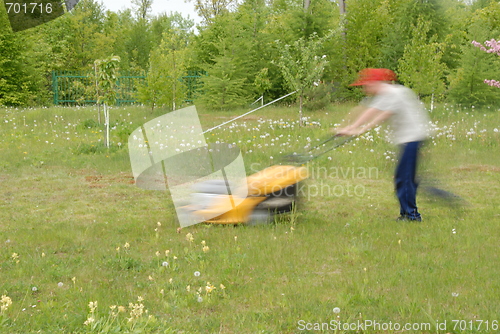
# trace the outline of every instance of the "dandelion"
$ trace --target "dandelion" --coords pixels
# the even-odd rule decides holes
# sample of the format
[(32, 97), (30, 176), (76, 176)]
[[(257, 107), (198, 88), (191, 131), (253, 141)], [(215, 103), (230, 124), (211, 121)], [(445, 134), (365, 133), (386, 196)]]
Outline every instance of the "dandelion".
[(31, 290), (34, 292), (38, 291), (37, 287), (35, 286), (33, 286)]
[(88, 306), (90, 310), (91, 313), (94, 313), (97, 308), (98, 305), (97, 301), (91, 302), (93, 301), (90, 301)]
[(198, 271), (195, 271), (194, 274), (195, 277), (198, 277), (202, 274)]
[(164, 261), (162, 264), (163, 267), (166, 267), (170, 264), (166, 261)]
[(198, 296), (197, 300), (199, 303), (203, 302), (203, 298), (200, 296)]
[(110, 313), (112, 317), (115, 317), (119, 314), (115, 312), (115, 310), (117, 306), (115, 305), (111, 305), (110, 308)]
[(207, 293), (208, 294), (212, 292), (212, 291), (216, 289), (215, 286), (214, 286), (209, 282), (208, 281), (206, 287), (205, 285), (205, 290)]
[(5, 295), (2, 295), (0, 299), (0, 313), (2, 313), (6, 311), (12, 304), (12, 302), (11, 298)]
[(144, 312), (144, 305), (141, 303), (140, 302), (143, 300), (139, 300), (139, 303), (134, 304), (135, 303), (129, 303), (130, 314), (130, 318), (128, 318), (129, 323), (130, 322), (141, 317)]
[(459, 295), (459, 293), (453, 292), (452, 295), (454, 297), (458, 297)]
[(339, 311), (341, 311), (339, 307), (335, 307), (334, 309), (333, 307), (333, 313), (337, 314), (341, 312)]
[(59, 288), (62, 288), (64, 284), (63, 282), (59, 282), (58, 285)]
[(20, 262), (19, 259), (20, 257), (18, 253), (13, 253), (11, 256), (12, 261), (16, 262), (14, 263), (18, 263)]

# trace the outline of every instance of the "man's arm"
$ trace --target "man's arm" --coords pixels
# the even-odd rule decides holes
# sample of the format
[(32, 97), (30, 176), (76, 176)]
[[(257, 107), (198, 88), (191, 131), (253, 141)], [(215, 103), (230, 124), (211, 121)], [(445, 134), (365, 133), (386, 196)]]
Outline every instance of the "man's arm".
[(377, 126), (389, 118), (393, 114), (389, 111), (382, 111), (378, 109), (374, 108), (368, 108), (353, 124), (344, 128), (337, 129), (337, 134), (342, 135), (359, 135)]

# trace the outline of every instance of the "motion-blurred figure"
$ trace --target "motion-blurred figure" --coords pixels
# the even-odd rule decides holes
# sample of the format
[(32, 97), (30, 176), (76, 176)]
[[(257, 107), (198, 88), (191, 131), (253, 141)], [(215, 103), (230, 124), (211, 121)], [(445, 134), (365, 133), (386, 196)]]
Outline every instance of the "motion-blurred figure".
[(369, 68), (361, 71), (357, 81), (350, 86), (363, 86), (364, 92), (370, 97), (364, 104), (364, 109), (360, 116), (351, 125), (335, 130), (340, 135), (357, 136), (377, 126), (386, 120), (390, 118), (394, 132), (393, 140), (400, 148), (399, 158), (395, 173), (395, 187), (400, 206), (400, 215), (396, 220), (403, 221), (421, 221), (422, 217), (418, 211), (416, 201), (416, 195), (418, 184), (416, 180), (417, 161), (421, 144), (428, 136), (427, 127), (429, 123), (429, 117), (417, 97), (411, 89), (393, 83), (396, 79), (395, 73), (389, 69), (375, 68)]

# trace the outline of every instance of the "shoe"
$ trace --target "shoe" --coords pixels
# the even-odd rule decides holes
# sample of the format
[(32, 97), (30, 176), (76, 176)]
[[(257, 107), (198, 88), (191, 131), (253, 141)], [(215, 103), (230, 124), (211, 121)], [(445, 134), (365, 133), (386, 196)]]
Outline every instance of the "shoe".
[(421, 217), (411, 218), (409, 216), (405, 215), (401, 215), (395, 220), (398, 222), (410, 222), (412, 221), (417, 222), (421, 222), (422, 220), (422, 218)]

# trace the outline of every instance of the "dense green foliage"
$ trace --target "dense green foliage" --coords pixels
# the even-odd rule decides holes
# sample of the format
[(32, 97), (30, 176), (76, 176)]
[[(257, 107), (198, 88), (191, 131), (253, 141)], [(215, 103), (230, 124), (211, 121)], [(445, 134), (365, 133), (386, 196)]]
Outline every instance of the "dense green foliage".
[[(151, 16), (151, 0), (135, 0), (133, 9), (116, 12), (108, 11), (96, 0), (81, 0), (71, 12), (49, 23), (14, 34), (10, 31), (4, 7), (0, 5), (0, 105), (32, 105), (49, 104), (51, 100), (51, 71), (56, 70), (75, 70), (91, 72), (94, 61), (116, 55), (121, 58), (120, 70), (148, 75), (136, 98), (152, 107), (166, 105), (171, 109), (180, 107), (185, 98), (183, 84), (178, 79), (188, 71), (203, 71), (207, 73), (196, 103), (217, 110), (248, 104), (263, 95), (266, 102), (290, 92), (289, 78), (278, 63), (284, 47), (316, 35), (321, 39), (332, 31), (337, 32), (322, 42), (313, 56), (327, 55), (328, 62), (322, 73), (320, 92), (326, 92), (331, 101), (357, 99), (359, 91), (348, 86), (359, 70), (368, 67), (388, 67), (400, 74), (402, 82), (413, 88), (423, 97), (431, 95), (467, 105), (494, 105), (500, 96), (500, 91), (482, 83), (486, 77), (493, 79), (500, 77), (500, 60), (492, 55), (483, 53), (473, 47), (470, 42), (500, 38), (500, 3), (495, 0), (474, 1), (448, 0), (389, 0), (378, 2), (367, 0), (347, 0), (345, 14), (341, 14), (337, 3), (329, 0), (260, 0), (218, 1), (215, 7), (202, 0), (192, 1), (204, 22), (193, 29), (194, 22), (175, 13)], [(315, 105), (318, 94), (312, 86), (306, 89), (305, 104)], [(264, 89), (260, 84), (264, 72), (267, 80)]]

